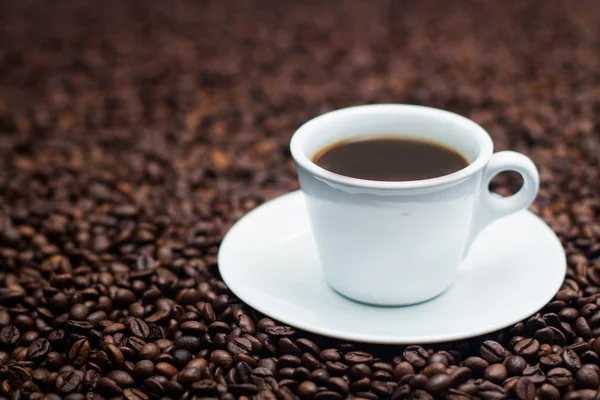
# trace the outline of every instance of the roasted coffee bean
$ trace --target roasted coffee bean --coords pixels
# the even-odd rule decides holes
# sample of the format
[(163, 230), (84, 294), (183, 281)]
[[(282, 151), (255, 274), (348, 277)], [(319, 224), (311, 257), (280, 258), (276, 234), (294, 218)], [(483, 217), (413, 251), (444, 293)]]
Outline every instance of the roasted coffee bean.
[(471, 356), (464, 360), (463, 365), (464, 366), (472, 370), (476, 373), (483, 373), (484, 370), (490, 365), (489, 362), (480, 357), (475, 356)]
[(113, 306), (120, 308), (124, 308), (128, 306), (136, 301), (136, 297), (134, 293), (130, 290), (124, 288), (120, 288), (116, 290), (116, 291), (113, 297)]
[(70, 349), (68, 354), (70, 363), (76, 367), (80, 367), (84, 365), (87, 361), (89, 356), (90, 349), (90, 345), (88, 339), (80, 339), (73, 344)]
[(562, 365), (562, 359), (559, 355), (555, 354), (551, 354), (547, 356), (545, 356), (540, 358), (540, 364), (543, 368), (548, 369), (558, 367)]
[(130, 387), (134, 386), (135, 382), (131, 375), (124, 371), (120, 370), (114, 370), (107, 373), (106, 377), (110, 379), (116, 383), (119, 387), (124, 388)]
[(385, 372), (391, 374), (392, 374), (394, 370), (394, 366), (392, 364), (385, 362), (379, 361), (375, 361), (371, 366), (374, 371), (378, 371)]
[(553, 344), (564, 345), (566, 339), (564, 334), (560, 330), (555, 327), (549, 326), (539, 330), (535, 333), (534, 338), (536, 340), (540, 343)]
[(381, 370), (377, 370), (372, 374), (372, 378), (373, 380), (386, 381), (391, 381), (392, 379), (392, 375), (386, 371)]
[(341, 376), (345, 374), (349, 367), (345, 364), (341, 362), (326, 362), (325, 364), (326, 368), (331, 374), (332, 375), (337, 376)]
[[(253, 336), (252, 336), (248, 334), (243, 334), (242, 337), (250, 342), (252, 348), (252, 352), (255, 353), (261, 353), (263, 349), (263, 343)], [(271, 347), (269, 350), (270, 351)]]
[(145, 393), (141, 391), (136, 389), (131, 388), (129, 389), (125, 389), (123, 392), (123, 397), (127, 400), (149, 400), (149, 398)]
[(444, 364), (446, 367), (450, 364), (446, 355), (441, 353), (434, 353), (429, 356), (428, 360), (428, 364), (439, 363), (437, 362)]
[(86, 320), (89, 314), (89, 310), (87, 306), (84, 304), (74, 304), (71, 308), (69, 312), (69, 319), (73, 320), (82, 321)]
[(144, 318), (144, 321), (148, 323), (162, 324), (168, 321), (169, 315), (171, 314), (169, 310), (160, 310)]
[(55, 386), (58, 392), (64, 395), (76, 391), (82, 383), (84, 375), (83, 371), (77, 370), (73, 370), (71, 371), (67, 371), (60, 373), (56, 380)]
[(96, 390), (101, 394), (106, 397), (110, 397), (119, 396), (123, 393), (123, 389), (118, 386), (115, 381), (106, 377), (101, 377), (96, 384)]
[(485, 381), (479, 385), (477, 389), (477, 395), (484, 400), (489, 400), (502, 399), (507, 398), (503, 388), (501, 386), (494, 384), (490, 382)]
[(524, 336), (516, 335), (509, 339), (508, 346), (509, 348), (513, 348), (519, 341), (526, 339)]
[(568, 322), (574, 321), (579, 315), (579, 311), (575, 308), (571, 307), (568, 307), (564, 308), (558, 312), (558, 316), (563, 320), (570, 321)]
[(50, 342), (46, 339), (40, 338), (35, 340), (31, 343), (27, 349), (26, 358), (32, 360), (37, 360), (41, 359), (47, 355), (50, 350)]
[(597, 392), (592, 390), (586, 389), (581, 389), (583, 390), (572, 391), (568, 392), (563, 398), (563, 399), (570, 400), (591, 399), (595, 399)]
[(286, 379), (292, 379), (294, 374), (295, 368), (289, 367), (285, 367), (287, 368), (281, 368), (278, 373), (279, 378)]
[(448, 374), (450, 378), (452, 387), (456, 387), (466, 382), (471, 376), (471, 369), (464, 367), (459, 367), (451, 370)]
[(393, 392), (396, 387), (394, 383), (389, 382), (373, 381), (371, 384), (371, 391), (375, 394), (384, 397), (389, 397)]
[(445, 373), (446, 369), (445, 365), (441, 363), (433, 363), (428, 365), (420, 372), (423, 374), (428, 377), (430, 377), (441, 373)]
[(85, 335), (89, 333), (89, 331), (93, 329), (93, 325), (89, 322), (85, 321), (82, 321), (68, 320), (66, 326), (68, 332), (70, 332)]
[(460, 391), (456, 389), (449, 389), (448, 393), (446, 397), (449, 400), (467, 400), (472, 399), (470, 395), (464, 392)]
[(283, 337), (292, 336), (296, 333), (294, 329), (290, 327), (286, 326), (270, 326), (265, 329), (265, 332), (269, 335), (275, 337)]
[(577, 386), (582, 388), (597, 389), (600, 385), (600, 378), (596, 371), (590, 368), (580, 368), (575, 374), (575, 378)]
[(471, 379), (466, 382), (458, 386), (458, 390), (468, 394), (473, 395), (476, 393), (478, 386), (481, 383)]
[(232, 340), (227, 344), (227, 348), (230, 353), (235, 355), (240, 354), (248, 354), (252, 353), (253, 348), (252, 347), (252, 343), (247, 339), (239, 337)]
[(546, 377), (543, 371), (537, 366), (527, 366), (523, 371), (523, 375), (529, 377), (530, 380), (535, 384), (543, 383), (546, 379)]
[(271, 358), (261, 358), (258, 363), (258, 367), (263, 367), (268, 369), (275, 373), (277, 369), (277, 363), (275, 359)]
[(555, 298), (560, 301), (565, 301), (563, 302), (568, 303), (579, 298), (579, 297), (578, 293), (574, 290), (568, 289), (563, 289), (556, 294)]
[(511, 392), (513, 392), (515, 388), (518, 381), (519, 377), (509, 377), (509, 378), (505, 380), (502, 384), (504, 391), (508, 393)]
[(255, 325), (251, 318), (247, 315), (243, 314), (239, 317), (238, 321), (238, 325), (243, 333), (249, 334), (251, 335), (255, 334), (256, 330)]
[(18, 342), (20, 337), (20, 333), (16, 326), (11, 325), (7, 325), (0, 330), (0, 343), (9, 346), (13, 346)]
[[(263, 367), (257, 367), (251, 371), (251, 376), (253, 380), (262, 380), (274, 376), (274, 372), (270, 369)], [(295, 371), (292, 371), (292, 377), (293, 375)]]
[(373, 356), (369, 353), (356, 351), (352, 351), (352, 352), (347, 353), (344, 355), (344, 359), (348, 364), (352, 365), (360, 363), (365, 364), (371, 364), (373, 360)]
[(450, 377), (444, 373), (440, 373), (430, 377), (425, 387), (428, 392), (435, 393), (441, 392), (449, 388), (452, 383), (452, 381)]
[(330, 377), (330, 376), (329, 372), (325, 369), (321, 368), (315, 370), (311, 372), (311, 380), (318, 384), (322, 385), (327, 383)]
[(516, 343), (514, 347), (514, 352), (519, 355), (525, 358), (530, 358), (536, 355), (540, 347), (539, 342), (535, 339), (524, 339)]
[[(97, 382), (101, 375), (101, 370), (94, 364), (90, 364), (90, 368), (85, 371), (82, 384), (82, 388), (85, 389), (94, 388)], [(49, 376), (49, 377), (53, 374), (50, 374)]]
[(506, 354), (506, 350), (500, 344), (496, 342), (491, 340), (487, 340), (482, 343), (480, 347), (480, 356), (485, 360), (490, 363), (499, 363), (504, 361)]
[(227, 386), (227, 389), (232, 393), (238, 396), (243, 395), (250, 396), (254, 395), (258, 393), (258, 389), (256, 385), (251, 383), (243, 383), (241, 384), (231, 384)]
[(200, 336), (206, 333), (207, 329), (206, 325), (198, 321), (186, 321), (181, 324), (179, 328), (184, 334), (189, 335), (196, 336)]
[(541, 357), (546, 356), (552, 353), (552, 346), (548, 344), (541, 344), (537, 354), (537, 357)]
[(28, 346), (37, 339), (39, 338), (39, 333), (35, 331), (30, 331), (26, 332), (21, 336), (20, 343), (23, 346)]
[(304, 338), (300, 338), (295, 341), (296, 346), (298, 346), (303, 352), (307, 352), (313, 355), (313, 356), (317, 356), (320, 352), (319, 348), (315, 343), (308, 339)]
[(555, 368), (551, 370), (547, 373), (547, 382), (560, 389), (569, 386), (572, 382), (572, 375), (570, 371), (564, 368)]
[(539, 392), (542, 399), (545, 400), (559, 400), (561, 396), (559, 390), (555, 387), (550, 384), (546, 383), (539, 388)]
[(301, 365), (301, 359), (298, 357), (291, 355), (287, 354), (289, 355), (284, 355), (279, 358), (277, 364), (278, 368), (293, 368), (297, 367)]
[(509, 374), (512, 375), (520, 375), (527, 365), (527, 363), (523, 357), (514, 355), (509, 355), (504, 362), (504, 364)]
[(178, 349), (173, 352), (174, 362), (175, 360), (175, 366), (181, 369), (182, 368), (186, 366), (193, 358), (193, 356), (188, 350), (182, 349)]
[(317, 392), (318, 388), (316, 384), (310, 381), (304, 381), (299, 384), (297, 391), (298, 396), (302, 398), (312, 398)]
[(297, 356), (301, 356), (303, 354), (302, 353), (299, 347), (290, 339), (286, 337), (284, 337), (279, 340), (278, 347), (281, 354), (288, 354)]
[(147, 378), (153, 375), (154, 373), (155, 364), (149, 360), (139, 360), (135, 365), (133, 371), (133, 375), (137, 378), (142, 379)]
[(574, 350), (568, 348), (563, 351), (561, 355), (563, 362), (564, 366), (572, 371), (574, 371), (578, 370), (581, 366), (581, 362), (579, 357), (575, 352)]
[(370, 378), (362, 378), (351, 383), (350, 388), (351, 391), (353, 392), (366, 391), (370, 389), (372, 381)]
[(154, 375), (143, 382), (144, 387), (150, 392), (156, 395), (159, 395), (165, 392), (164, 391), (165, 386), (169, 381), (169, 379), (163, 376), (159, 375)]
[(348, 373), (349, 376), (353, 379), (359, 379), (371, 376), (372, 372), (371, 368), (368, 365), (364, 364), (354, 364), (350, 369)]
[(142, 320), (138, 318), (134, 318), (127, 324), (128, 331), (133, 335), (141, 339), (145, 340), (149, 338), (150, 334), (150, 329), (148, 325)]
[(419, 389), (413, 391), (410, 397), (411, 400), (434, 400), (434, 397), (430, 394), (423, 390)]
[[(19, 331), (24, 332), (28, 331), (33, 330), (35, 322), (33, 318), (23, 313), (17, 313), (19, 314), (14, 317), (13, 322), (14, 326), (18, 328)], [(26, 310), (22, 311), (26, 312)]]
[(410, 374), (414, 374), (415, 372), (414, 368), (411, 363), (410, 363), (406, 361), (403, 361), (399, 363), (394, 367), (394, 377), (396, 380), (400, 380), (403, 376)]
[(419, 346), (408, 346), (403, 353), (404, 358), (414, 367), (419, 369), (425, 367), (427, 364), (427, 360), (429, 356), (426, 350)]
[(312, 355), (309, 353), (304, 353), (302, 356), (301, 360), (301, 364), (305, 367), (311, 370), (313, 370), (321, 367), (321, 363)]
[(221, 350), (216, 350), (211, 353), (210, 358), (211, 362), (213, 362), (217, 365), (222, 367), (226, 369), (229, 369), (232, 365), (233, 363), (233, 359), (231, 355), (225, 351)]
[(589, 345), (588, 343), (584, 341), (580, 341), (570, 345), (566, 348), (573, 350), (576, 354), (580, 355), (588, 350), (590, 346)]
[(112, 344), (108, 344), (110, 345), (106, 346), (105, 351), (107, 355), (109, 360), (114, 366), (114, 367), (119, 368), (123, 365), (124, 361), (125, 361), (124, 356), (120, 349), (116, 346)]
[(514, 390), (516, 397), (520, 400), (533, 400), (535, 397), (535, 391), (536, 389), (534, 384), (529, 377), (522, 377), (518, 379)]
[(200, 351), (202, 347), (202, 340), (200, 337), (185, 335), (187, 336), (180, 336), (179, 338), (175, 339), (174, 343), (175, 347), (187, 350), (193, 353)]
[[(86, 398), (86, 396), (80, 393), (72, 393), (70, 394), (65, 396), (64, 399), (67, 400), (85, 400)], [(31, 399), (31, 394), (30, 397)]]
[(302, 367), (299, 367), (295, 369), (293, 375), (292, 373), (292, 378), (298, 381), (302, 381), (305, 380), (310, 379), (310, 372), (311, 371), (306, 368)]
[(325, 349), (320, 352), (320, 356), (319, 357), (322, 362), (335, 362), (340, 360), (342, 356), (338, 350), (336, 349)]
[(332, 391), (322, 391), (317, 393), (314, 397), (315, 399), (320, 400), (339, 400), (343, 399), (343, 396), (336, 392)]
[(155, 365), (154, 370), (156, 374), (162, 375), (168, 378), (172, 377), (178, 373), (177, 369), (172, 365), (168, 363), (164, 362), (160, 362)]
[(486, 368), (483, 375), (484, 379), (486, 379), (496, 383), (501, 383), (508, 377), (508, 373), (507, 369), (504, 364), (496, 363), (498, 364), (493, 364)]
[(349, 387), (346, 381), (343, 379), (339, 377), (333, 377), (329, 379), (328, 386), (329, 389), (339, 393), (345, 396), (349, 393)]
[(252, 367), (248, 363), (244, 362), (237, 361), (235, 364), (235, 368), (232, 368), (227, 374), (234, 374), (230, 376), (232, 382), (237, 382), (246, 383), (251, 381), (252, 379), (251, 375), (252, 371)]
[(186, 367), (180, 372), (178, 376), (178, 380), (183, 386), (188, 387), (193, 383), (198, 381), (202, 379), (202, 370), (198, 368), (192, 367)]

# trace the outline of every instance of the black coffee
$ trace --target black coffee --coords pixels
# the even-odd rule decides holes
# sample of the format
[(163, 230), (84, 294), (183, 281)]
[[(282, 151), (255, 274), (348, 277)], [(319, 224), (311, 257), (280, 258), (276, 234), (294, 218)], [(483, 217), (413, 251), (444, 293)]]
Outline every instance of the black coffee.
[(344, 176), (370, 180), (385, 181), (409, 181), (433, 178), (449, 174), (466, 167), (468, 163), (464, 157), (452, 149), (436, 143), (418, 139), (384, 136), (378, 137), (363, 137), (346, 140), (332, 144), (319, 151), (313, 158), (313, 162), (325, 169)]

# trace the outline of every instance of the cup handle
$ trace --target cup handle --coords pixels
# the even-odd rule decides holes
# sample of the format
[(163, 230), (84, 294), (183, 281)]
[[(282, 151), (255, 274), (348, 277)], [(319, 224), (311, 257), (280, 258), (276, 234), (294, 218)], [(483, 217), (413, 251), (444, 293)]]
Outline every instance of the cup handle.
[[(474, 240), (487, 225), (500, 218), (526, 208), (534, 201), (539, 189), (539, 173), (531, 159), (520, 153), (509, 151), (504, 151), (493, 154), (483, 173), (479, 197), (476, 201), (474, 214), (469, 234), (463, 254), (463, 259), (467, 254)], [(523, 177), (523, 184), (519, 191), (510, 197), (502, 197), (489, 191), (489, 184), (493, 177), (504, 171), (515, 171)]]

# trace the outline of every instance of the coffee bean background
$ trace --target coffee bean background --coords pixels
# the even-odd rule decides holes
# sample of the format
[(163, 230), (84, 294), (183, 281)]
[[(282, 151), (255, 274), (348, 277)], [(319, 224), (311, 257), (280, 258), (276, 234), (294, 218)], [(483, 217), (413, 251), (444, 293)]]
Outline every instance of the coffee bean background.
[[(0, 2), (0, 399), (193, 399), (197, 398), (320, 399), (362, 398), (367, 399), (597, 399), (600, 382), (600, 88), (600, 9), (595, 1), (337, 1), (124, 0), (39, 2), (26, 0)], [(445, 108), (475, 119), (493, 135), (497, 150), (512, 149), (529, 154), (539, 167), (543, 185), (532, 209), (558, 233), (568, 255), (568, 273), (561, 291), (542, 311), (515, 325), (484, 337), (433, 346), (380, 346), (341, 342), (303, 332), (266, 318), (241, 303), (218, 277), (217, 249), (224, 234), (236, 220), (259, 204), (298, 187), (287, 141), (301, 123), (323, 112), (344, 106), (374, 102), (413, 103)], [(520, 181), (508, 173), (493, 181), (494, 190), (506, 194), (516, 191)]]

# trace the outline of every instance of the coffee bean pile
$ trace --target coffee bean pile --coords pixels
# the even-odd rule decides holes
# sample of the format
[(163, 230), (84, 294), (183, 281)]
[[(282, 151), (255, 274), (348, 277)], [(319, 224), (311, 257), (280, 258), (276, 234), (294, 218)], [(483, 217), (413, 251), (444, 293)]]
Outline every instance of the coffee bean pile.
[[(594, 1), (485, 2), (481, 1), (329, 1), (129, 0), (32, 2), (23, 0), (0, 2), (0, 398), (23, 399), (248, 399), (466, 399), (579, 400), (600, 398), (600, 112), (598, 32), (600, 9)], [(558, 234), (568, 255), (568, 272), (562, 288), (542, 311), (509, 328), (478, 338), (440, 345), (382, 346), (343, 342), (305, 333), (262, 316), (239, 301), (218, 276), (217, 253), (221, 238), (236, 220), (261, 203), (298, 187), (288, 147), (290, 135), (303, 121), (330, 109), (370, 102), (417, 103), (448, 109), (475, 119), (493, 135), (497, 150), (513, 149), (530, 155), (539, 167), (543, 186), (533, 208)], [(492, 183), (496, 191), (505, 195), (518, 189), (519, 180), (506, 173)]]

